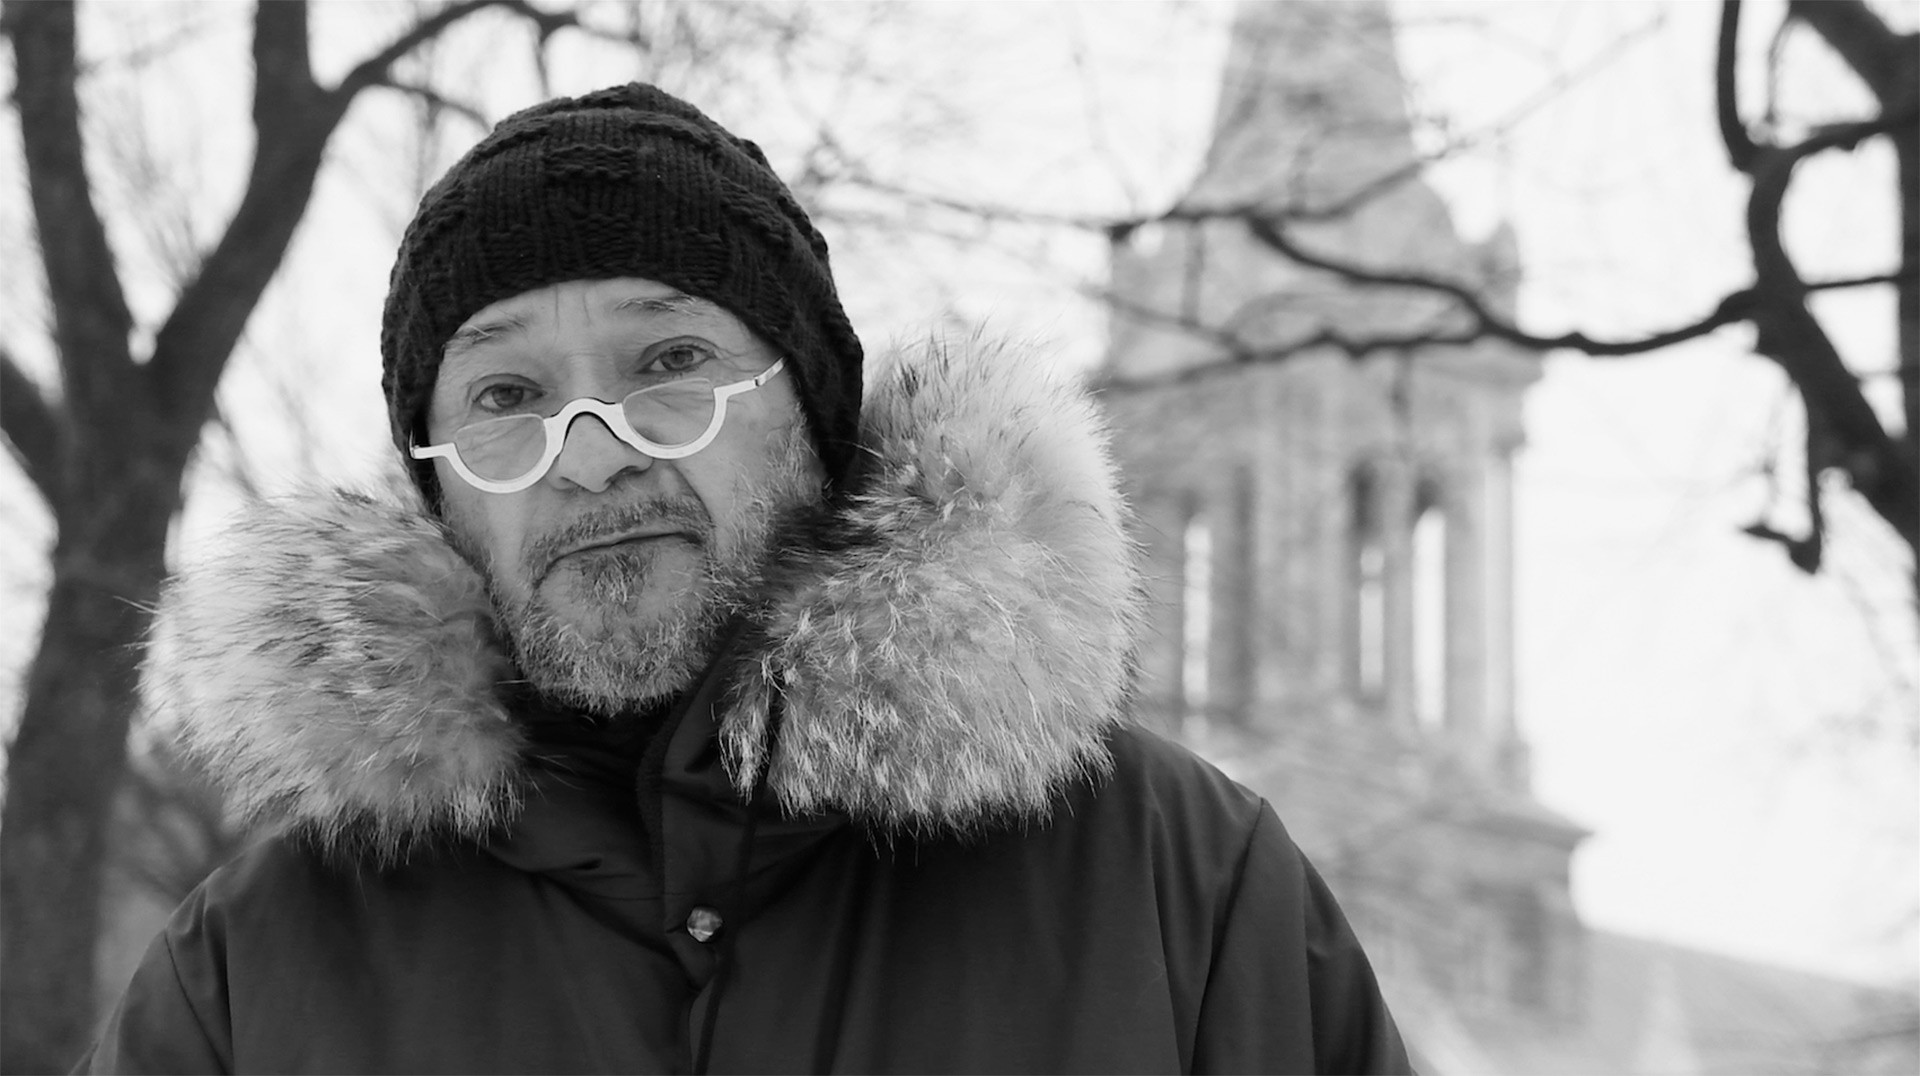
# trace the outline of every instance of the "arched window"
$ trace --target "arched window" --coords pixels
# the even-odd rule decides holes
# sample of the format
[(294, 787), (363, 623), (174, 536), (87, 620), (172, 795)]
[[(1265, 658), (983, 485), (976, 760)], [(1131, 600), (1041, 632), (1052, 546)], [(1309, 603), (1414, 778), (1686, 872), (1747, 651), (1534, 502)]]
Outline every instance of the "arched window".
[(1181, 614), (1181, 655), (1180, 682), (1184, 724), (1204, 723), (1209, 703), (1210, 653), (1212, 631), (1213, 537), (1211, 526), (1203, 513), (1195, 512), (1189, 518), (1183, 533), (1183, 559)]
[(1447, 721), (1447, 521), (1439, 488), (1430, 483), (1422, 483), (1416, 504), (1416, 515), (1412, 533), (1413, 645), (1413, 701), (1416, 718), (1422, 727), (1438, 729)]
[(1348, 485), (1349, 519), (1347, 562), (1351, 599), (1349, 622), (1349, 666), (1353, 689), (1361, 698), (1376, 699), (1384, 695), (1386, 671), (1386, 556), (1380, 508), (1379, 484), (1371, 467), (1364, 464), (1354, 470)]

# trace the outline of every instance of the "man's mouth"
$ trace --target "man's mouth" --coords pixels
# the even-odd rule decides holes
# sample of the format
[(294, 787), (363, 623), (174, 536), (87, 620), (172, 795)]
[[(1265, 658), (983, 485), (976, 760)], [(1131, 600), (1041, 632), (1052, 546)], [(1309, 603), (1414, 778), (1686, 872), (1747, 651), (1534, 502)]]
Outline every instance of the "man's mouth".
[(683, 541), (693, 541), (692, 536), (681, 530), (643, 530), (600, 536), (577, 543), (562, 550), (554, 559), (555, 563), (568, 557), (583, 554), (611, 551), (627, 547), (666, 540), (677, 539)]
[(617, 554), (624, 551), (632, 557), (667, 551), (666, 543), (675, 539), (702, 548), (710, 538), (708, 522), (701, 505), (689, 499), (666, 499), (656, 502), (623, 506), (588, 513), (533, 539), (524, 553), (522, 562), (528, 582), (536, 587), (571, 558), (573, 564), (610, 563), (595, 554)]
[(600, 535), (578, 541), (559, 550), (537, 575), (536, 584), (572, 558), (590, 557), (597, 554), (605, 554), (657, 545), (674, 540), (697, 544), (697, 537), (683, 530), (675, 529), (647, 528)]

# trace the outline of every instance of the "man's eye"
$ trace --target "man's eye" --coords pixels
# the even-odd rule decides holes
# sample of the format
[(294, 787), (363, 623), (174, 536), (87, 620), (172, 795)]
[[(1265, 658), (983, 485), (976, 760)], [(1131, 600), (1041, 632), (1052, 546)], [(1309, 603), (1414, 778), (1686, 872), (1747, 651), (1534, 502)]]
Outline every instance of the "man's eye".
[(514, 383), (499, 383), (484, 387), (474, 395), (474, 406), (483, 411), (501, 413), (521, 410), (530, 404), (535, 394), (533, 389), (528, 386)]
[(643, 373), (667, 375), (685, 374), (694, 371), (716, 356), (711, 348), (694, 341), (680, 340), (667, 342), (650, 349), (644, 354), (641, 369)]

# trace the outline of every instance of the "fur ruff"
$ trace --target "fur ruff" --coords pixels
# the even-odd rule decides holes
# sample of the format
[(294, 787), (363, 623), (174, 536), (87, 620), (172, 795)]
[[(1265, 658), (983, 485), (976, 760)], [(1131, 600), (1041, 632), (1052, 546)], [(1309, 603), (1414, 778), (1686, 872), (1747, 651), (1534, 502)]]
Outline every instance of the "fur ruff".
[[(1047, 379), (1027, 353), (973, 342), (953, 351), (938, 343), (882, 364), (863, 405), (862, 446), (869, 459), (859, 490), (796, 548), (783, 550), (736, 664), (719, 726), (724, 759), (743, 794), (764, 766), (768, 706), (777, 692), (785, 715), (766, 782), (789, 812), (839, 811), (878, 834), (957, 834), (1044, 817), (1064, 783), (1106, 771), (1105, 733), (1121, 720), (1139, 608), (1138, 570), (1101, 418), (1085, 395)], [(522, 739), (498, 692), (511, 673), (480, 578), (421, 507), (331, 491), (255, 507), (208, 556), (181, 570), (164, 590), (145, 672), (149, 707), (223, 790), (241, 819), (296, 830), (330, 853), (389, 861), (438, 836), (479, 838), (511, 818), (519, 803)]]

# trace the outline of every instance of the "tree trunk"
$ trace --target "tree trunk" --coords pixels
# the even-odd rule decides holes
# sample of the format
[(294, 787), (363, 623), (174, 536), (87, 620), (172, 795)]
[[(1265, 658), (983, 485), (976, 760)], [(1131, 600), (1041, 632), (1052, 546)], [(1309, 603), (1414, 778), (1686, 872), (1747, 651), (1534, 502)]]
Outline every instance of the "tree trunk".
[(47, 623), (30, 672), (25, 707), (8, 762), (9, 786), (0, 825), (0, 1012), (5, 1018), (0, 1043), (0, 1072), (58, 1072), (70, 1069), (91, 1038), (95, 1019), (93, 962), (108, 819), (124, 766), (127, 729), (136, 704), (138, 648), (164, 572), (163, 541), (178, 500), (178, 483), (153, 472), (162, 468), (135, 465), (118, 469), (119, 481), (81, 496), (60, 516)]
[(459, 0), (423, 16), (327, 89), (312, 77), (306, 4), (261, 0), (254, 19), (253, 161), (246, 188), (232, 219), (156, 333), (148, 362), (136, 362), (128, 349), (132, 323), (84, 164), (74, 4), (9, 0), (0, 6), (0, 30), (12, 44), (17, 78), (13, 89), (62, 369), (58, 405), (28, 397), (36, 387), (2, 354), (10, 405), (0, 416), (53, 512), (58, 532), (47, 621), (29, 676), (23, 717), (7, 762), (9, 784), (0, 827), (0, 1072), (65, 1071), (86, 1047), (93, 1028), (94, 957), (104, 856), (114, 797), (125, 771), (125, 739), (137, 702), (137, 656), (164, 571), (166, 530), (180, 503), (182, 477), (229, 357), (306, 211), (331, 137), (358, 92), (391, 83), (393, 63), (456, 23), (489, 6), (508, 6), (539, 23), (544, 37), (572, 18), (504, 0)]

